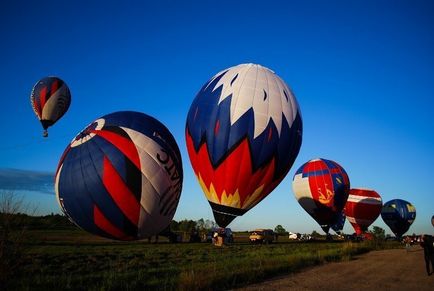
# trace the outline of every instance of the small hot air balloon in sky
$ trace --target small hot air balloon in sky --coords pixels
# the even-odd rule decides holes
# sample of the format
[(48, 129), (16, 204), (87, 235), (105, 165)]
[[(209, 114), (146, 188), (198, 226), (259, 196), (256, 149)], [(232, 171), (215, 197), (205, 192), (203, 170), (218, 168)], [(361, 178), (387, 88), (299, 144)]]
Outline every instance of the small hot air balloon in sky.
[(345, 225), (346, 217), (344, 210), (337, 216), (337, 219), (333, 225), (331, 225), (331, 227), (337, 234), (341, 234), (344, 226)]
[(377, 219), (381, 212), (382, 208), (382, 200), (380, 196), (376, 191), (367, 189), (358, 189), (354, 188), (350, 189), (349, 196), (345, 208), (345, 213), (348, 220), (352, 225), (357, 235), (361, 235), (362, 233), (367, 231), (369, 226)]
[(112, 239), (131, 240), (152, 236), (164, 230), (170, 223), (176, 210), (182, 189), (183, 175), (181, 156), (175, 140), (167, 128), (153, 117), (138, 112), (124, 111), (106, 115), (94, 121), (74, 138), (61, 157), (55, 177), (55, 190), (59, 205), (65, 214), (80, 227), (91, 233)]
[(327, 234), (332, 225), (336, 223), (344, 207), (348, 197), (350, 186), (350, 182), (347, 174), (343, 168), (337, 163), (333, 161), (324, 159), (315, 159), (309, 161), (300, 167), (295, 174), (293, 180), (292, 185), (295, 196), (300, 205), (312, 216)]
[(216, 221), (219, 226), (225, 227), (236, 217), (244, 214), (262, 200), (278, 185), (288, 172), (298, 154), (302, 140), (302, 120), (297, 102), (292, 92), (285, 82), (272, 71), (262, 66), (253, 64), (242, 64), (222, 71), (206, 82), (193, 101), (187, 117), (186, 128), (186, 140), (188, 152), (192, 167), (207, 199), (211, 206)]
[(431, 222), (434, 228), (434, 214), (431, 219)]
[(47, 129), (60, 119), (65, 114), (69, 107), (71, 102), (71, 96), (69, 88), (64, 81), (56, 77), (45, 77), (37, 82), (33, 87), (30, 98), (32, 107), (37, 117), (40, 121), (44, 130), (44, 137), (48, 137), (48, 133)]
[(400, 238), (409, 228), (415, 219), (416, 217), (416, 210), (414, 206), (410, 203), (404, 200), (398, 199), (394, 199), (384, 204), (381, 213), (382, 218), (396, 236), (396, 237)]

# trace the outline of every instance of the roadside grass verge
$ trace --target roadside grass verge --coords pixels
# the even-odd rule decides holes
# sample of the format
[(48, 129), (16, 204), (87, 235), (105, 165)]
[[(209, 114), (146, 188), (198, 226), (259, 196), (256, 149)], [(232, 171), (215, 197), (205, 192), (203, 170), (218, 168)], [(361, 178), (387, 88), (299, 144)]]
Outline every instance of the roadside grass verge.
[(16, 290), (142, 290), (223, 290), (255, 283), (271, 277), (299, 271), (308, 267), (330, 262), (350, 260), (355, 256), (375, 249), (396, 248), (400, 244), (390, 243), (375, 244), (371, 242), (355, 243), (347, 242), (294, 242), (290, 243), (284, 242), (267, 245), (252, 245), (245, 243), (237, 243), (220, 248), (204, 243), (183, 243), (175, 244), (163, 243), (155, 244), (142, 241), (125, 243), (97, 239), (75, 232), (64, 232), (46, 234), (54, 239), (45, 239), (40, 237), (41, 234), (34, 235), (28, 242), (27, 249), (19, 269), (8, 281), (7, 289)]

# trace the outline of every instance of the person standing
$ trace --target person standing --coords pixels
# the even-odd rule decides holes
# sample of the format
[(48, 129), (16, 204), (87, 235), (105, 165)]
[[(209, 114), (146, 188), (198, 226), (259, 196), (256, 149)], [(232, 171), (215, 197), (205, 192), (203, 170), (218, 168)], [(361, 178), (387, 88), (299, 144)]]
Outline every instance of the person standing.
[[(426, 234), (422, 236), (421, 245), (423, 247), (424, 251), (424, 255), (426, 270), (427, 274), (430, 275), (434, 272), (434, 242), (433, 237), (430, 235)], [(433, 271), (430, 271), (430, 263), (431, 265), (431, 269), (433, 269)]]
[(409, 252), (410, 251), (411, 241), (410, 237), (408, 236), (407, 235), (404, 239), (405, 247), (407, 252)]

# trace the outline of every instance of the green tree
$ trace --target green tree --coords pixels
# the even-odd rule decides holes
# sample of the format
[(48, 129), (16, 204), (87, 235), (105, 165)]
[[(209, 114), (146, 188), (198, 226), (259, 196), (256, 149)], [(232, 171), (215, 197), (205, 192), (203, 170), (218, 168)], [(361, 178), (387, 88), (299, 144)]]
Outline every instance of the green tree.
[(206, 230), (210, 231), (211, 230), (218, 227), (218, 225), (213, 221), (208, 219), (206, 220), (205, 221), (205, 226)]
[(173, 231), (179, 231), (179, 222), (175, 221), (177, 220), (172, 220), (170, 224), (170, 230)]
[(372, 232), (375, 238), (375, 239), (380, 240), (384, 240), (385, 238), (385, 230), (382, 228), (377, 226), (373, 226), (373, 230)]
[(283, 226), (281, 225), (277, 225), (274, 230), (274, 232), (278, 234), (279, 235), (285, 235), (287, 232)]
[(317, 231), (313, 230), (313, 232), (311, 234), (312, 238), (320, 238), (321, 236)]
[(197, 224), (197, 222), (192, 220), (188, 220), (186, 219), (179, 222), (179, 231), (180, 231), (184, 232), (189, 233), (194, 230), (196, 230)]
[(202, 218), (196, 221), (196, 227), (199, 232), (207, 232), (212, 230), (212, 229), (217, 227), (217, 225), (213, 221), (206, 219), (208, 220), (205, 220)]
[(206, 230), (205, 223), (204, 219), (202, 218), (198, 220), (197, 219), (196, 224), (197, 230), (202, 232)]

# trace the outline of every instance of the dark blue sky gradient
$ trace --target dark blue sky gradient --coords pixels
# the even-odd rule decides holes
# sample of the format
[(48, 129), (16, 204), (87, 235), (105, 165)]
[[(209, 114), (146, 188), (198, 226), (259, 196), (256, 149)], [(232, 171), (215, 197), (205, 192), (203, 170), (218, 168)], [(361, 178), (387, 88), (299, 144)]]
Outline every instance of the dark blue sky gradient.
[[(235, 229), (283, 226), (292, 231), (304, 232), (321, 229), (300, 207), (293, 196), (291, 184), (294, 171), (309, 159), (320, 157), (334, 160), (343, 166), (349, 174), (352, 186), (372, 188), (378, 191), (385, 201), (397, 198), (408, 200), (416, 206), (417, 218), (410, 232), (434, 232), (429, 220), (434, 213), (434, 196), (431, 184), (434, 159), (434, 1), (367, 1), (0, 1), (0, 66), (1, 108), (0, 121), (3, 137), (0, 147), (0, 167), (54, 172), (61, 154), (71, 139), (92, 120), (111, 112), (121, 110), (142, 111), (159, 119), (172, 131), (182, 151), (185, 175), (184, 189), (175, 219), (212, 218), (212, 213), (193, 174), (186, 151), (184, 133), (185, 120), (192, 100), (203, 84), (217, 72), (228, 67), (247, 62), (259, 63), (275, 71), (293, 90), (300, 104), (304, 125), (303, 142), (300, 153), (292, 169), (281, 185), (255, 208), (230, 224)], [(30, 91), (35, 82), (46, 75), (57, 75), (69, 85), (73, 98), (69, 112), (52, 128), (48, 139), (42, 139), (42, 130), (32, 111), (29, 100)], [(59, 212), (53, 196), (53, 204), (46, 207)], [(380, 217), (374, 224), (386, 228)], [(344, 231), (351, 232), (352, 228), (347, 221)]]

